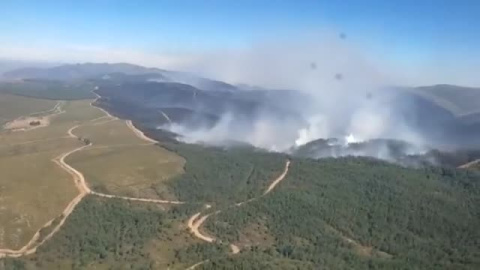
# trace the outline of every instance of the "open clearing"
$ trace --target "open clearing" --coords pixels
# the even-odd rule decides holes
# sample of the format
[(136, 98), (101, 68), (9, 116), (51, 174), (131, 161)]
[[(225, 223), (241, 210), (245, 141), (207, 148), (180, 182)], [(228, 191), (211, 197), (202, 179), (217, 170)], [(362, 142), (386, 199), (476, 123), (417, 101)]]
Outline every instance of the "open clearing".
[(0, 93), (0, 129), (7, 122), (22, 116), (28, 116), (35, 113), (45, 111), (52, 109), (56, 105), (56, 101), (50, 100), (45, 100), (32, 98)]
[[(101, 112), (93, 113), (87, 110), (93, 110), (86, 101), (66, 103), (64, 107), (65, 113), (52, 116), (50, 126), (22, 132), (15, 132), (4, 130), (0, 133), (0, 172), (2, 176), (0, 180), (0, 248), (6, 248), (17, 249), (26, 244), (40, 227), (61, 213), (66, 206), (78, 193), (71, 179), (71, 175), (55, 164), (52, 160), (59, 155), (82, 145), (80, 141), (65, 136), (68, 128), (78, 122), (88, 121), (92, 116), (101, 115)], [(57, 102), (47, 102), (51, 107), (39, 106), (35, 107), (43, 111), (52, 109)], [(38, 100), (38, 103), (43, 104), (43, 100)]]
[(134, 133), (124, 120), (105, 118), (81, 126), (73, 131), (75, 135), (92, 142), (93, 146), (89, 148), (71, 155), (65, 161), (83, 173), (87, 181), (92, 189), (99, 192), (122, 196), (148, 198), (174, 199), (171, 194), (162, 189), (161, 182), (171, 178), (176, 175), (183, 173), (184, 159), (162, 148), (153, 145), (153, 143), (142, 139)]
[[(18, 249), (27, 244), (41, 227), (60, 215), (78, 194), (71, 174), (53, 161), (58, 158), (89, 143), (95, 144), (84, 153), (77, 151), (72, 156), (72, 161), (78, 161), (79, 169), (88, 171), (87, 181), (91, 180), (94, 185), (104, 186), (108, 190), (122, 194), (132, 194), (143, 195), (143, 192), (132, 192), (150, 186), (153, 182), (160, 181), (183, 171), (183, 159), (174, 154), (141, 139), (122, 121), (113, 119), (96, 107), (91, 106), (91, 100), (62, 102), (61, 114), (53, 109), (60, 103), (38, 100), (37, 112), (24, 110), (2, 114), (2, 118), (8, 120), (20, 117), (19, 113), (27, 113), (31, 115), (46, 115), (50, 113), (48, 126), (16, 132), (5, 130), (0, 132), (0, 212), (0, 249)], [(69, 134), (71, 132), (78, 132), (78, 138)], [(35, 99), (25, 98), (34, 105)], [(88, 162), (92, 158), (93, 163)]]

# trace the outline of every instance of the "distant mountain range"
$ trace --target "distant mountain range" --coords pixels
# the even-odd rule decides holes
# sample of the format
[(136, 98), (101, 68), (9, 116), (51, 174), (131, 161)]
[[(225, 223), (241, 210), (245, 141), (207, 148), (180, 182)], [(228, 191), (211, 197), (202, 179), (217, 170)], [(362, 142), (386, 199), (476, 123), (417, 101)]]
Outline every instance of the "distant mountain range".
[[(173, 122), (196, 127), (203, 125), (212, 127), (228, 114), (234, 124), (228, 129), (237, 128), (234, 133), (242, 134), (242, 130), (255, 127), (260, 119), (278, 127), (285, 126), (285, 132), (294, 132), (308, 121), (308, 114), (317, 110), (317, 105), (309, 95), (300, 91), (286, 90), (273, 90), (247, 85), (234, 85), (219, 81), (201, 77), (186, 72), (172, 71), (155, 68), (149, 68), (125, 63), (111, 64), (84, 63), (86, 64), (71, 64), (48, 68), (22, 68), (3, 73), (3, 77), (12, 80), (24, 80), (40, 84), (44, 81), (60, 81), (64, 84), (86, 82), (90, 85), (99, 85), (98, 92), (105, 98), (98, 102), (120, 114), (131, 115), (131, 111), (135, 111), (140, 120), (159, 125), (164, 124), (166, 120), (162, 113), (168, 114)], [(392, 87), (391, 91), (370, 91), (367, 98), (379, 101), (376, 106), (387, 107), (390, 113), (397, 115), (407, 127), (417, 132), (433, 144), (448, 147), (461, 145), (467, 147), (480, 145), (480, 89), (448, 85), (431, 86), (412, 88)]]
[(238, 87), (223, 82), (200, 77), (194, 75), (186, 72), (171, 71), (155, 68), (151, 68), (125, 63), (108, 64), (106, 63), (85, 63), (83, 64), (70, 64), (47, 68), (22, 68), (9, 71), (3, 73), (3, 77), (9, 79), (37, 79), (67, 81), (74, 81), (91, 79), (106, 78), (122, 81), (123, 80), (135, 80), (163, 82), (178, 82), (192, 85), (202, 90), (233, 91)]

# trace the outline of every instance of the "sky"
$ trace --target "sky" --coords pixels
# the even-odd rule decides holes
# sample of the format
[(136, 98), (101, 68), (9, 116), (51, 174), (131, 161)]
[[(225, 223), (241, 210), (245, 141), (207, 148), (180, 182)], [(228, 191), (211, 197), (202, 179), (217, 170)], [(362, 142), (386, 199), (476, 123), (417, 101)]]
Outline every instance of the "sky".
[(330, 37), (342, 35), (353, 50), (357, 51), (377, 69), (386, 70), (400, 82), (411, 84), (452, 83), (474, 86), (480, 86), (480, 8), (480, 0), (406, 0), (396, 1), (368, 0), (318, 1), (308, 0), (299, 1), (277, 0), (203, 0), (190, 1), (184, 0), (131, 1), (115, 0), (49, 1), (2, 0), (0, 4), (0, 59), (63, 62), (125, 62), (165, 68), (188, 69), (190, 65), (199, 67), (198, 61), (208, 62), (209, 56), (224, 57), (242, 54), (260, 45), (294, 41), (308, 43), (312, 41), (311, 37), (328, 33)]

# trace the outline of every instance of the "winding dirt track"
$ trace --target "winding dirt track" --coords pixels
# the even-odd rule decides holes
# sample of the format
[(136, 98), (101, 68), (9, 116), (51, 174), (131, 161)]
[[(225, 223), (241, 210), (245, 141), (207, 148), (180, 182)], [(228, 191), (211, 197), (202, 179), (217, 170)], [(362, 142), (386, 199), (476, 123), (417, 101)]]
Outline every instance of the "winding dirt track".
[(470, 167), (475, 165), (479, 163), (480, 163), (480, 159), (475, 159), (477, 160), (474, 160), (465, 164), (458, 166), (459, 169), (465, 169), (470, 168)]
[[(26, 116), (21, 116), (6, 123), (2, 126), (7, 130), (18, 132), (23, 132), (45, 127), (50, 124), (50, 119), (55, 116), (59, 115), (66, 112), (62, 107), (65, 103), (65, 101), (58, 101), (54, 107), (50, 109), (44, 111), (36, 112)], [(32, 121), (39, 121), (41, 125), (32, 126), (28, 123)], [(26, 127), (15, 127), (16, 123), (18, 125), (19, 122), (21, 126), (26, 125)]]
[(142, 131), (136, 128), (133, 124), (131, 120), (127, 120), (126, 123), (129, 128), (134, 132), (136, 136), (143, 140), (153, 143), (154, 144), (159, 142), (151, 138), (146, 136)]
[[(202, 211), (196, 213), (189, 219), (187, 224), (190, 231), (194, 236), (206, 242), (211, 243), (215, 241), (213, 237), (203, 234), (199, 229), (206, 220), (212, 215), (216, 215), (220, 213), (220, 210), (213, 213), (206, 214), (202, 216)], [(290, 165), (290, 160), (287, 160), (285, 166), (284, 170), (281, 175), (280, 175), (272, 182), (261, 196), (244, 201), (242, 202), (236, 203), (231, 207), (239, 207), (253, 201), (257, 200), (273, 191), (276, 186), (285, 178), (288, 173)], [(230, 249), (231, 247), (232, 254), (236, 254), (240, 252), (240, 248), (234, 244), (230, 244)], [(201, 262), (202, 265), (205, 261)], [(192, 267), (187, 269), (193, 269)]]
[[(204, 241), (209, 243), (213, 243), (216, 239), (210, 236), (203, 234), (199, 229), (206, 220), (212, 215), (216, 215), (222, 212), (219, 209), (218, 211), (200, 216), (202, 215), (202, 211), (196, 213), (188, 220), (187, 225), (191, 233), (196, 237)], [(288, 173), (291, 161), (287, 159), (284, 170), (267, 188), (263, 194), (258, 197), (249, 199), (245, 201), (233, 204), (232, 207), (239, 207), (246, 204), (259, 199), (265, 196), (274, 190), (277, 185), (285, 178)], [(233, 255), (240, 253), (240, 249), (236, 244), (231, 243), (230, 248)], [(186, 270), (192, 270), (209, 261), (210, 260), (203, 260), (187, 268)], [(210, 205), (206, 205), (206, 209), (210, 209)]]
[[(89, 194), (107, 198), (114, 198), (131, 201), (168, 204), (183, 204), (186, 202), (154, 199), (138, 198), (113, 195), (95, 192), (89, 188), (84, 176), (81, 172), (69, 165), (65, 160), (70, 155), (83, 150), (93, 145), (92, 143), (87, 144), (62, 154), (53, 160), (53, 161), (72, 176), (76, 187), (79, 191), (79, 193), (67, 206), (62, 212), (58, 224), (44, 237), (39, 242), (40, 236), (40, 231), (51, 226), (54, 220), (54, 219), (49, 221), (35, 233), (31, 240), (24, 246), (18, 250), (6, 249), (0, 249), (0, 258), (7, 257), (19, 257), (29, 255), (35, 253), (38, 247), (40, 246), (50, 239), (54, 234), (58, 232), (69, 216), (85, 196)], [(134, 126), (131, 121), (126, 121), (127, 126), (141, 139), (149, 142), (153, 144), (158, 142), (148, 137)], [(114, 120), (118, 119), (101, 108), (96, 107), (93, 104), (96, 100), (89, 104), (91, 105), (103, 111), (106, 115), (90, 121), (90, 122), (107, 117)], [(78, 139), (80, 138), (72, 132), (81, 125), (77, 125), (70, 128), (67, 132), (69, 138)], [(55, 106), (54, 110), (58, 110), (59, 106)], [(100, 96), (95, 93), (98, 99)], [(65, 111), (59, 111), (59, 113), (63, 113)]]
[[(72, 154), (84, 150), (94, 144), (90, 143), (88, 145), (84, 145), (63, 154), (53, 160), (57, 164), (63, 169), (72, 175), (75, 185), (80, 193), (69, 203), (60, 216), (58, 223), (48, 234), (39, 241), (40, 237), (40, 231), (51, 226), (55, 219), (49, 221), (35, 233), (31, 240), (24, 246), (20, 249), (16, 250), (6, 249), (0, 249), (0, 258), (5, 257), (19, 257), (29, 255), (35, 253), (37, 248), (54, 236), (54, 234), (58, 232), (69, 216), (85, 196), (89, 194), (107, 198), (114, 198), (131, 201), (174, 204), (185, 204), (185, 202), (153, 199), (127, 197), (95, 192), (90, 189), (83, 174), (65, 162), (65, 159)], [(209, 243), (213, 243), (216, 239), (201, 233), (199, 229), (202, 225), (210, 216), (219, 214), (221, 210), (215, 212), (206, 214), (202, 216), (202, 211), (195, 214), (188, 220), (188, 228), (194, 236)], [(290, 164), (290, 160), (286, 160), (284, 172), (272, 182), (261, 196), (237, 203), (231, 207), (238, 207), (258, 199), (268, 194), (284, 179), (288, 172)], [(159, 143), (157, 141), (148, 137), (140, 130), (133, 125), (132, 121), (128, 120), (126, 124), (132, 131), (139, 138), (153, 144)], [(105, 113), (105, 115), (96, 119), (91, 120), (91, 122), (104, 118), (111, 118), (108, 120), (116, 120), (118, 119), (103, 109), (92, 105), (101, 97), (97, 94), (93, 92), (98, 98), (89, 104), (99, 109)], [(69, 129), (67, 132), (69, 138), (80, 139), (72, 132), (81, 125), (76, 125)], [(240, 248), (232, 243), (231, 246), (232, 254), (236, 254), (240, 252)], [(205, 260), (191, 266), (186, 270), (193, 269), (209, 261)], [(59, 114), (64, 112), (59, 110), (60, 107), (58, 103), (53, 110), (57, 110)], [(204, 208), (209, 209), (211, 206), (207, 203)]]

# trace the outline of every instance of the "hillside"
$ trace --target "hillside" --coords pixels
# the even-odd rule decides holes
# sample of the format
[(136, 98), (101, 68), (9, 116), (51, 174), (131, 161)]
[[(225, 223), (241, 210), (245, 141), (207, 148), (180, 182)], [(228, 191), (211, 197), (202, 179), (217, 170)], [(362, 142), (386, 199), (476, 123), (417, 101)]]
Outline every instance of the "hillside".
[[(445, 152), (400, 140), (380, 138), (347, 144), (342, 138), (320, 138), (282, 153), (256, 147), (244, 138), (251, 133), (242, 133), (259, 127), (260, 135), (273, 134), (266, 139), (273, 140), (289, 132), (294, 134), (308, 122), (308, 112), (315, 108), (315, 102), (306, 94), (290, 90), (233, 90), (223, 83), (209, 83), (214, 89), (185, 82), (193, 78), (176, 73), (177, 81), (171, 81), (167, 71), (120, 65), (112, 73), (112, 65), (80, 65), (68, 80), (28, 79), (4, 82), (0, 98), (5, 97), (0, 117), (20, 120), (29, 115), (46, 116), (45, 125), (33, 126), (24, 120), (23, 127), (0, 132), (5, 163), (1, 171), (5, 179), (0, 186), (0, 199), (9, 203), (0, 209), (0, 244), (0, 269), (194, 269), (272, 269), (479, 269), (480, 175), (474, 162), (471, 169), (455, 168), (480, 157), (479, 151), (470, 145), (478, 145), (480, 128), (473, 122), (465, 123), (449, 110), (425, 96), (398, 89), (388, 92), (371, 92), (365, 103), (377, 102), (428, 139), (432, 146), (439, 142), (456, 146)], [(238, 135), (217, 144), (209, 142), (185, 143), (169, 126), (181, 125), (190, 129), (185, 134), (211, 129), (217, 132), (227, 115), (231, 121), (227, 129)], [(271, 134), (266, 127), (272, 124), (278, 128)], [(89, 97), (97, 99), (68, 101)]]
[(13, 95), (54, 100), (73, 100), (90, 99), (95, 97), (92, 92), (94, 90), (94, 86), (88, 82), (67, 82), (39, 79), (24, 79), (26, 80), (14, 81), (0, 81), (0, 93), (12, 94)]
[(205, 227), (211, 235), (215, 235), (224, 241), (234, 243), (242, 249), (241, 255), (235, 258), (215, 260), (204, 265), (204, 269), (219, 269), (241, 267), (251, 269), (341, 269), (477, 269), (480, 265), (478, 254), (480, 247), (476, 241), (480, 236), (478, 229), (480, 222), (478, 204), (480, 200), (480, 180), (478, 173), (430, 168), (417, 170), (407, 169), (377, 161), (359, 158), (311, 160), (293, 160), (289, 174), (277, 191), (266, 197), (232, 211), (224, 211), (208, 221)]
[(187, 72), (169, 71), (156, 68), (151, 68), (125, 63), (107, 64), (109, 63), (85, 63), (81, 64), (69, 64), (47, 68), (22, 68), (5, 72), (3, 73), (3, 77), (10, 80), (31, 79), (53, 80), (60, 81), (77, 81), (93, 79), (101, 79), (109, 81), (139, 80), (144, 81), (174, 82), (190, 84), (200, 89), (210, 91), (210, 90), (223, 91), (234, 91), (238, 88), (227, 83), (196, 76)]
[[(242, 159), (235, 160), (236, 153), (179, 144), (178, 153), (186, 153), (188, 173), (195, 177), (183, 177), (172, 183), (179, 188), (173, 191), (180, 198), (196, 197), (195, 201), (215, 202), (210, 212), (223, 211), (210, 217), (200, 230), (219, 239), (212, 243), (202, 242), (189, 235), (183, 224), (198, 208), (195, 204), (162, 209), (152, 205), (87, 197), (68, 221), (65, 228), (34, 255), (27, 258), (3, 261), (14, 269), (28, 269), (34, 265), (39, 269), (86, 269), (90, 266), (142, 269), (179, 269), (207, 260), (197, 269), (353, 269), (477, 269), (480, 264), (478, 257), (480, 247), (476, 241), (480, 236), (477, 229), (480, 224), (478, 205), (480, 201), (480, 176), (477, 172), (431, 168), (414, 170), (365, 158), (328, 159), (322, 160), (293, 159), (288, 175), (271, 194), (236, 207), (228, 205), (256, 195), (250, 189), (264, 189), (261, 179), (272, 178), (262, 172), (252, 179), (250, 188), (244, 189), (216, 173), (240, 173), (231, 180), (242, 178), (242, 172), (248, 168), (241, 164), (233, 165), (247, 157), (260, 169), (264, 168), (266, 159), (254, 161), (256, 154), (243, 149)], [(233, 255), (226, 249), (229, 244), (235, 244), (241, 252)], [(218, 162), (227, 157), (233, 159)]]
[(447, 109), (457, 116), (460, 117), (465, 117), (471, 114), (480, 113), (480, 88), (474, 88), (451, 85), (435, 85), (431, 86), (417, 87), (413, 89), (413, 92), (418, 94), (431, 100), (437, 104)]
[(10, 79), (34, 79), (57, 80), (62, 80), (62, 81), (86, 79), (112, 73), (121, 73), (135, 75), (150, 73), (157, 73), (162, 71), (159, 69), (150, 68), (124, 63), (113, 64), (101, 63), (86, 63), (82, 64), (70, 64), (47, 68), (24, 68), (8, 71), (3, 73), (3, 77)]

